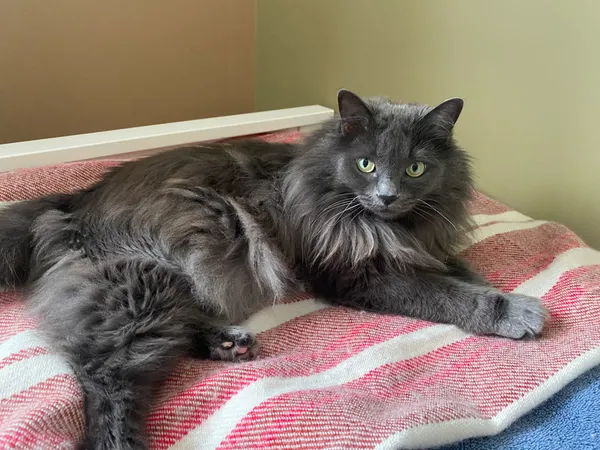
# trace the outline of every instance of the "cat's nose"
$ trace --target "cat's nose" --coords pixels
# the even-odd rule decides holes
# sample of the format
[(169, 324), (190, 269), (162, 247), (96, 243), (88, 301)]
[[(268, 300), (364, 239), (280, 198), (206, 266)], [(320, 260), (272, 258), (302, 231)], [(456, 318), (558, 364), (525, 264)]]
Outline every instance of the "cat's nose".
[(379, 198), (386, 206), (390, 204), (397, 199), (397, 195), (378, 195)]

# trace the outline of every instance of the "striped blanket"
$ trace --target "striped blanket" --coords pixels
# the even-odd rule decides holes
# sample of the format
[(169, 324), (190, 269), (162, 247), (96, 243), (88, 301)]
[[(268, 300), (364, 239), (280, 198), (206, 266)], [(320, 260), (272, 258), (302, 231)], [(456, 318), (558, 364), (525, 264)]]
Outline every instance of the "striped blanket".
[[(253, 316), (246, 325), (258, 334), (262, 347), (259, 360), (239, 364), (189, 359), (182, 360), (156, 397), (155, 407), (148, 420), (148, 431), (153, 449), (388, 449), (426, 447), (456, 442), (468, 437), (496, 434), (600, 361), (600, 253), (587, 247), (576, 235), (563, 226), (530, 218), (479, 194), (471, 210), (477, 225), (472, 244), (462, 254), (498, 288), (542, 297), (552, 316), (542, 340), (518, 342), (495, 337), (475, 337), (451, 326), (324, 305), (315, 299), (302, 299), (278, 304)], [(30, 317), (17, 292), (0, 292), (0, 449), (70, 449), (83, 431), (82, 395), (66, 362), (52, 351), (36, 333), (36, 320)], [(0, 174), (0, 202), (23, 200), (56, 191), (71, 191), (96, 181), (114, 161), (93, 161)], [(295, 139), (297, 135), (274, 135), (273, 140)]]

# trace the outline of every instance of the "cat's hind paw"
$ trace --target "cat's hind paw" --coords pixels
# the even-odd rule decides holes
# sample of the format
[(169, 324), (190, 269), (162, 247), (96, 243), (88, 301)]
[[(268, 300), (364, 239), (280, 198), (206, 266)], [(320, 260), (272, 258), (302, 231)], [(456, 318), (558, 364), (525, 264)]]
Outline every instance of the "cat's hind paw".
[(220, 330), (219, 336), (209, 348), (211, 359), (227, 361), (244, 361), (252, 359), (258, 354), (259, 347), (258, 342), (254, 335), (244, 328), (231, 326)]

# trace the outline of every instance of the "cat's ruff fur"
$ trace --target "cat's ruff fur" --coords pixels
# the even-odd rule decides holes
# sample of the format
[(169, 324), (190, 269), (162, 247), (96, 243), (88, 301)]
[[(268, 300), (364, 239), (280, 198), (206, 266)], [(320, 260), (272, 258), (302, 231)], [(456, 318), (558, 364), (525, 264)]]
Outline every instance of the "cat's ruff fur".
[[(453, 254), (468, 234), (469, 223), (466, 206), (472, 190), (470, 163), (451, 135), (462, 108), (462, 99), (451, 99), (434, 108), (418, 105), (395, 104), (382, 98), (363, 101), (349, 91), (339, 91), (340, 114), (298, 145), (249, 141), (182, 148), (118, 166), (90, 189), (71, 195), (59, 195), (12, 205), (0, 213), (0, 286), (27, 288), (33, 312), (41, 316), (44, 330), (55, 348), (65, 353), (84, 391), (86, 428), (81, 447), (91, 450), (147, 449), (143, 423), (155, 388), (167, 375), (176, 358), (187, 355), (240, 361), (255, 356), (258, 347), (254, 336), (234, 324), (267, 305), (302, 289), (331, 302), (384, 313), (401, 314), (432, 321), (455, 324), (470, 332), (520, 338), (540, 333), (547, 313), (538, 299), (500, 292), (489, 285)], [(373, 160), (377, 168), (366, 174), (357, 169), (357, 159)], [(406, 169), (417, 162), (428, 169), (419, 177), (408, 177)]]

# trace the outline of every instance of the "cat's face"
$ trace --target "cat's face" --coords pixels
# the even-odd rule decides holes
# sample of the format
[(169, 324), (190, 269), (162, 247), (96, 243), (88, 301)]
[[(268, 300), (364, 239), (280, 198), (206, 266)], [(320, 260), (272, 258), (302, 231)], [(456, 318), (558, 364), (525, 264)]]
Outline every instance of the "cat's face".
[(351, 192), (355, 202), (359, 202), (365, 209), (384, 219), (392, 220), (416, 211), (423, 210), (422, 206), (429, 204), (426, 209), (444, 209), (440, 202), (449, 194), (448, 190), (463, 189), (462, 184), (470, 182), (467, 159), (455, 145), (450, 132), (462, 109), (463, 102), (459, 99), (448, 100), (432, 110), (422, 105), (401, 105), (382, 100), (369, 100), (364, 102), (348, 91), (340, 91), (339, 97), (340, 117), (338, 143), (333, 154), (336, 180), (340, 187)]

